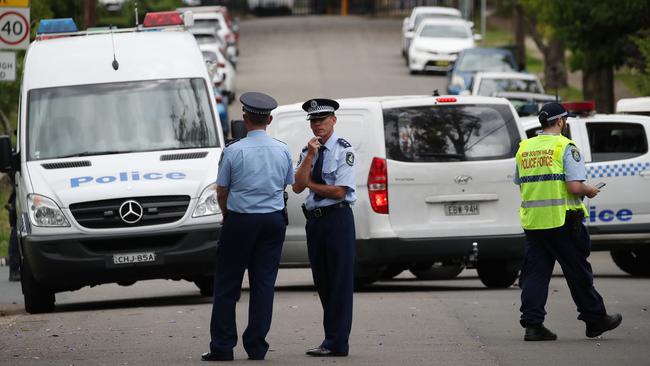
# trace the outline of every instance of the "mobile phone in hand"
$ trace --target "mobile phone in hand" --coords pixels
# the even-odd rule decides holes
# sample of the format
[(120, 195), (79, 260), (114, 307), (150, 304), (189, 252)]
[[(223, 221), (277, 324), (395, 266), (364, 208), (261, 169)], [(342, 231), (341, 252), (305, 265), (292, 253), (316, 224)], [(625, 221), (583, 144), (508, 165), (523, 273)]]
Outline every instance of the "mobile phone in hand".
[(599, 184), (598, 182), (595, 186), (595, 188), (599, 189), (599, 190), (603, 188), (606, 184), (607, 183), (601, 182)]

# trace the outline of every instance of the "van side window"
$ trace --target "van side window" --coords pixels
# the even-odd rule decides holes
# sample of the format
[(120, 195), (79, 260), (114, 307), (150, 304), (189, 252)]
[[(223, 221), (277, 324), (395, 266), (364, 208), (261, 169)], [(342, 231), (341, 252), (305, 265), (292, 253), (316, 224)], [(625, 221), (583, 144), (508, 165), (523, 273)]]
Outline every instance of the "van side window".
[(384, 110), (384, 128), (387, 158), (399, 161), (412, 162), (449, 162), (469, 160), (489, 160), (510, 158), (514, 156), (520, 140), (515, 118), (512, 114), (509, 107), (505, 105), (435, 105), (433, 106), (403, 107)]
[(628, 159), (642, 155), (648, 152), (648, 144), (645, 130), (642, 124), (630, 123), (587, 123), (587, 128), (593, 162)]

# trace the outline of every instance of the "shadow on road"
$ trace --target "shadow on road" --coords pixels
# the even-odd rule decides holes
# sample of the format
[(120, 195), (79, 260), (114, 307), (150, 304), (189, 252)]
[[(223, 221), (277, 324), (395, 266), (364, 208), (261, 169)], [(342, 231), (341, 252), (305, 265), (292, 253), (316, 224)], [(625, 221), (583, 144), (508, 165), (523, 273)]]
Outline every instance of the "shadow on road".
[(118, 309), (122, 308), (153, 307), (175, 306), (182, 305), (193, 305), (208, 304), (212, 303), (212, 297), (202, 297), (198, 295), (180, 295), (176, 296), (162, 296), (142, 298), (109, 300), (93, 301), (75, 303), (57, 304), (55, 308), (55, 312), (93, 311), (97, 310)]

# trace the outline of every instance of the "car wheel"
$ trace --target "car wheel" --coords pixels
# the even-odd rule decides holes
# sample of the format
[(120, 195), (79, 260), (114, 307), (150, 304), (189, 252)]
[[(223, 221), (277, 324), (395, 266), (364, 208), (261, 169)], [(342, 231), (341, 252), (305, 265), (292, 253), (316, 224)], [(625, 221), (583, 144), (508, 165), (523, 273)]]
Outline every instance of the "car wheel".
[(195, 278), (194, 282), (199, 289), (200, 291), (200, 295), (206, 297), (208, 297), (213, 296), (214, 286), (214, 277), (212, 276), (203, 276), (196, 279)]
[(633, 276), (646, 277), (650, 277), (650, 248), (637, 248), (639, 249), (623, 250), (619, 250), (611, 251), (610, 253), (615, 264), (623, 271)]
[(411, 273), (421, 280), (446, 280), (455, 278), (461, 273), (464, 268), (461, 264), (452, 264), (446, 265), (440, 262), (434, 263), (419, 263), (409, 269)]
[(32, 273), (31, 267), (28, 260), (24, 257), (21, 267), (21, 279), (22, 291), (24, 296), (25, 310), (29, 313), (33, 314), (40, 313), (48, 313), (54, 311), (55, 295), (54, 291), (43, 286), (35, 279)]
[(520, 268), (520, 261), (494, 260), (489, 261), (479, 261), (477, 265), (477, 272), (482, 283), (489, 288), (507, 288), (513, 285), (517, 278)]

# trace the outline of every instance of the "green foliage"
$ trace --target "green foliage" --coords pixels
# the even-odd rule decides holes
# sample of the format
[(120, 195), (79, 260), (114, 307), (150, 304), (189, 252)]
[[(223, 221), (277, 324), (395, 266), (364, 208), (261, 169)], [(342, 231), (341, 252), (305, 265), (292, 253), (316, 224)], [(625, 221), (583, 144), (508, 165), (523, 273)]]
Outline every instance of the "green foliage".
[[(97, 26), (106, 26), (113, 25), (120, 28), (133, 27), (135, 24), (135, 12), (136, 0), (129, 0), (124, 3), (119, 11), (110, 12), (100, 6), (97, 7)], [(182, 6), (181, 0), (139, 0), (137, 3), (139, 24), (142, 24), (144, 16), (147, 12), (160, 11), (170, 11)]]
[(633, 79), (634, 88), (641, 95), (647, 96), (650, 95), (650, 29), (642, 31), (637, 35), (630, 38), (638, 48), (645, 62), (640, 71)]

